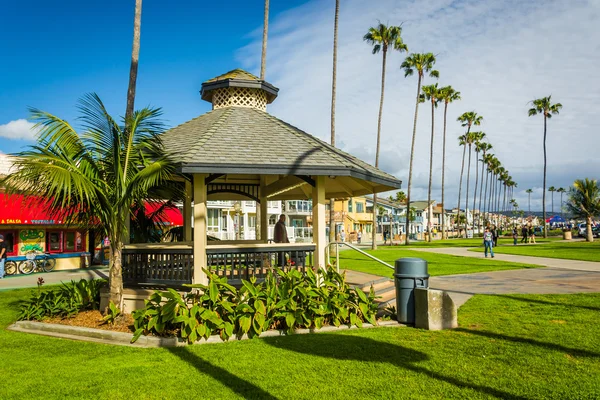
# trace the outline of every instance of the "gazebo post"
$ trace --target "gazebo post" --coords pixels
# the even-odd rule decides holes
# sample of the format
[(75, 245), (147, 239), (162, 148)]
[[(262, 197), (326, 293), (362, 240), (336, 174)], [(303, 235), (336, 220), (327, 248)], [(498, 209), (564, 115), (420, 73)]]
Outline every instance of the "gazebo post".
[(257, 206), (260, 207), (260, 240), (264, 243), (268, 243), (268, 222), (269, 218), (268, 213), (268, 203), (267, 198), (265, 194), (266, 183), (266, 179), (263, 175), (260, 178), (260, 190), (259, 192), (260, 204)]
[(184, 234), (183, 241), (189, 242), (193, 240), (192, 235), (191, 216), (192, 218), (192, 183), (186, 179), (185, 184), (185, 195), (183, 207), (183, 220)]
[(207, 241), (206, 219), (207, 211), (206, 205), (207, 199), (207, 187), (205, 179), (207, 174), (193, 174), (194, 205), (193, 210), (194, 219), (193, 246), (193, 254), (194, 270), (192, 283), (198, 284), (208, 284), (208, 278), (203, 269), (207, 267), (207, 257), (206, 253)]
[(315, 186), (312, 192), (312, 201), (313, 207), (312, 211), (313, 215), (313, 243), (316, 245), (313, 264), (316, 267), (325, 269), (326, 267), (325, 251), (327, 244), (325, 228), (326, 230), (325, 215), (325, 176), (314, 176)]

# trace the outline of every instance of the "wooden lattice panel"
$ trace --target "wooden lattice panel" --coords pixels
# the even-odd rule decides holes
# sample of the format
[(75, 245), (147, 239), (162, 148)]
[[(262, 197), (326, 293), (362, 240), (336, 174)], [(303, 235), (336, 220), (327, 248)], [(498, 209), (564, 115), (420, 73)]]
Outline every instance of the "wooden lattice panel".
[(262, 90), (250, 88), (237, 87), (221, 88), (214, 91), (212, 99), (213, 109), (236, 106), (241, 107), (254, 108), (266, 111), (267, 100), (265, 92)]

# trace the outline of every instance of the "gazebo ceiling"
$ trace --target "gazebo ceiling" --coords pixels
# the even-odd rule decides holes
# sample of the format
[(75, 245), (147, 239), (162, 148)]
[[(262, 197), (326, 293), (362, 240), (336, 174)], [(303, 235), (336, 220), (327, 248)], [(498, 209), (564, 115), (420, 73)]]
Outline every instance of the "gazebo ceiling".
[[(203, 173), (211, 175), (210, 180), (214, 184), (226, 182), (237, 183), (259, 184), (260, 175), (265, 177), (270, 188), (267, 194), (270, 199), (298, 199), (311, 197), (314, 176), (326, 176), (326, 198), (336, 198), (376, 193), (400, 188), (402, 182), (395, 177), (378, 169), (271, 115), (265, 111), (264, 99), (272, 100), (278, 89), (242, 70), (235, 70), (203, 83), (202, 99), (219, 101), (218, 107), (213, 103), (213, 110), (167, 131), (161, 135), (165, 150), (170, 153), (180, 166), (179, 171), (185, 174)], [(249, 97), (247, 87), (256, 97), (250, 101), (235, 98), (239, 92)], [(218, 199), (231, 200), (227, 196), (240, 196), (233, 193), (219, 193)]]

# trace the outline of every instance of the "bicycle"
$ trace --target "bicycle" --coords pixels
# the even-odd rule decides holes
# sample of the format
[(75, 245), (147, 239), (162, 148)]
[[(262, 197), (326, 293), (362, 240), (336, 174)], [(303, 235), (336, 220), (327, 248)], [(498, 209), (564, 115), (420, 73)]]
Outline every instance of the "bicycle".
[(16, 273), (18, 269), (17, 263), (16, 262), (11, 260), (7, 260), (5, 263), (4, 269), (6, 275), (12, 275)]
[(25, 254), (26, 259), (19, 264), (19, 270), (24, 274), (30, 274), (37, 270), (42, 270), (45, 272), (49, 272), (53, 270), (56, 264), (56, 260), (52, 258), (46, 253), (39, 253), (35, 251), (31, 251)]

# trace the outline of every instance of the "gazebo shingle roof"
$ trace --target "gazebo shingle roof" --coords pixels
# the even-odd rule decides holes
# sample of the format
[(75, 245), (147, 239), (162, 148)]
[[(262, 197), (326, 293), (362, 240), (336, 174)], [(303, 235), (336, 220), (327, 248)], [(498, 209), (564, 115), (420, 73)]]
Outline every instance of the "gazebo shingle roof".
[(165, 149), (172, 154), (181, 167), (182, 173), (250, 173), (341, 176), (349, 176), (374, 182), (392, 189), (400, 187), (401, 181), (355, 157), (338, 149), (315, 137), (261, 110), (242, 107), (228, 107), (213, 110), (167, 131), (162, 136)]

